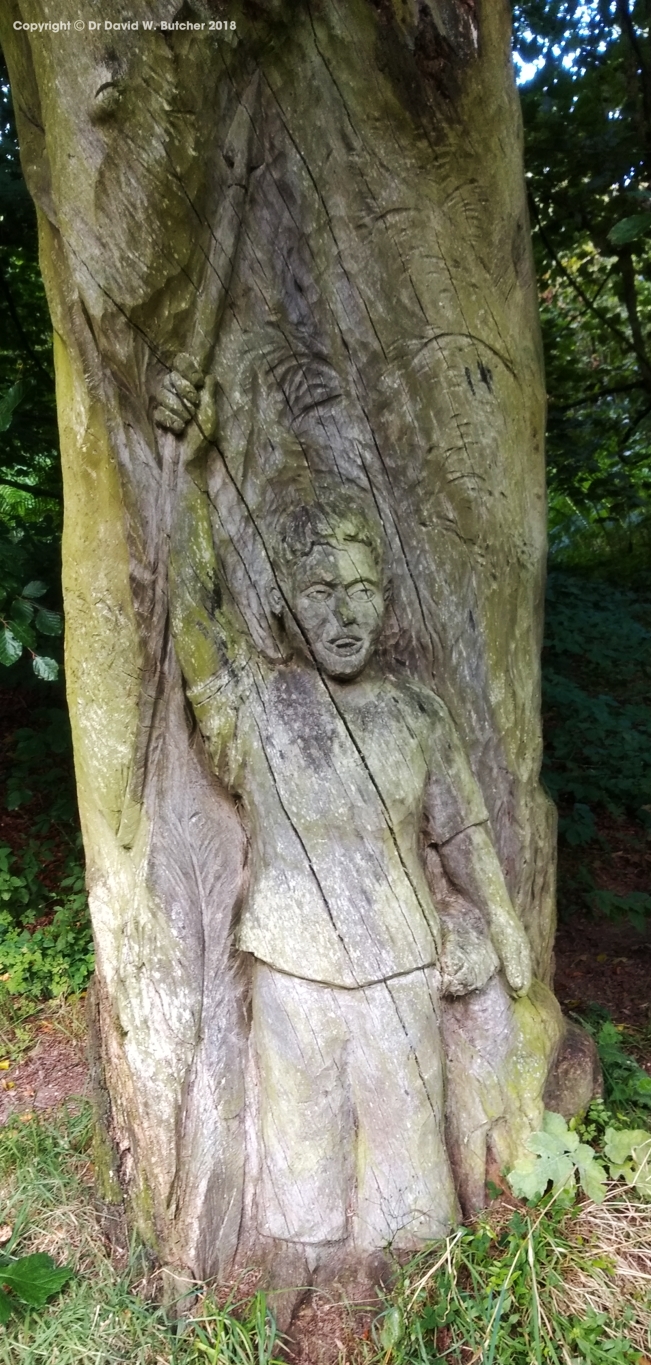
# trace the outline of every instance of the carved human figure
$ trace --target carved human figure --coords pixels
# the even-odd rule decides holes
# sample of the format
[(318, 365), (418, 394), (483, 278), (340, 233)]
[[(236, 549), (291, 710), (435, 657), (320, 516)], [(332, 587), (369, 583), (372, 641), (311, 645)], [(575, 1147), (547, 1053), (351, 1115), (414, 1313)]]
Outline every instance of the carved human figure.
[(249, 840), (248, 880), (235, 940), (253, 958), (250, 1099), (258, 1139), (257, 1228), (261, 1235), (310, 1246), (345, 1243), (365, 1253), (387, 1244), (412, 1247), (446, 1232), (459, 1213), (445, 1137), (445, 1073), (440, 1026), (442, 996), (494, 990), (499, 971), (501, 1011), (531, 986), (530, 944), (511, 904), (489, 830), (487, 813), (448, 711), (434, 691), (408, 677), (390, 676), (375, 659), (389, 589), (381, 530), (350, 489), (287, 508), (276, 521), (268, 548), (276, 580), (269, 597), (283, 640), (285, 662), (272, 663), (256, 650), (223, 601), (223, 581), (215, 558), (207, 496), (193, 485), (177, 529), (171, 567), (172, 628), (188, 694), (217, 774), (237, 801)]

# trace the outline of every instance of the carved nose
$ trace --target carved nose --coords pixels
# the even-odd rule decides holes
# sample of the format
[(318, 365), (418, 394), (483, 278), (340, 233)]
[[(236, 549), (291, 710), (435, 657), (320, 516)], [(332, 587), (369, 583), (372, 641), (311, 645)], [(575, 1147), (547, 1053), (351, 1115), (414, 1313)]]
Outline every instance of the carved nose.
[(342, 625), (350, 624), (354, 619), (354, 612), (347, 596), (342, 594), (337, 600), (336, 607), (336, 614), (337, 618)]

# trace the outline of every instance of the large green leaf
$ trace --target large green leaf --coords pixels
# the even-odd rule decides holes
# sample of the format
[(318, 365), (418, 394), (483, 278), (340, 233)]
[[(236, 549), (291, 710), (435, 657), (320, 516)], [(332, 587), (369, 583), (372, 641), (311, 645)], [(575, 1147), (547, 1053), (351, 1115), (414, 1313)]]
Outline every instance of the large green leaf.
[(52, 1258), (46, 1253), (36, 1253), (20, 1258), (14, 1262), (0, 1266), (0, 1283), (11, 1290), (23, 1303), (33, 1307), (42, 1307), (52, 1295), (58, 1292), (72, 1276), (72, 1269), (68, 1267), (58, 1267)]
[(651, 1134), (645, 1130), (616, 1130), (610, 1127), (605, 1132), (604, 1151), (609, 1161), (609, 1171), (613, 1179), (622, 1178), (644, 1198), (651, 1198)]
[(56, 661), (46, 656), (35, 655), (32, 662), (34, 672), (39, 679), (46, 681), (55, 681), (58, 677), (59, 667)]
[(12, 1312), (12, 1304), (10, 1298), (4, 1291), (0, 1289), (0, 1325), (6, 1325), (8, 1322)]
[(606, 1191), (606, 1172), (591, 1146), (581, 1143), (576, 1132), (570, 1129), (562, 1115), (546, 1110), (543, 1121), (543, 1129), (531, 1135), (526, 1143), (532, 1156), (524, 1156), (515, 1166), (508, 1179), (514, 1194), (518, 1197), (534, 1200), (540, 1198), (551, 1184), (554, 1190), (573, 1189), (577, 1173), (584, 1192), (596, 1202), (602, 1202)]
[(579, 1144), (573, 1154), (582, 1188), (587, 1196), (597, 1203), (603, 1202), (606, 1194), (606, 1172), (601, 1162), (597, 1159), (593, 1148), (586, 1144)]
[(9, 625), (11, 633), (21, 644), (29, 649), (35, 649), (36, 645), (36, 634), (31, 626), (14, 618), (13, 613)]
[(5, 395), (0, 400), (0, 432), (4, 432), (8, 430), (12, 420), (14, 410), (22, 398), (24, 391), (24, 384), (20, 381), (11, 387)]
[(575, 1170), (574, 1162), (568, 1154), (560, 1150), (554, 1155), (525, 1156), (518, 1161), (507, 1177), (514, 1195), (532, 1201), (542, 1197), (550, 1183), (556, 1191), (572, 1184)]
[(543, 1118), (543, 1126), (542, 1131), (555, 1137), (566, 1140), (570, 1132), (568, 1125), (563, 1116), (553, 1111), (545, 1110)]
[(43, 596), (48, 591), (47, 584), (39, 580), (32, 580), (22, 590), (21, 596), (28, 598), (37, 598)]
[(604, 1144), (604, 1152), (607, 1158), (616, 1164), (623, 1164), (632, 1153), (635, 1147), (639, 1147), (647, 1141), (651, 1141), (651, 1134), (644, 1130), (617, 1130), (609, 1126), (605, 1131)]
[(626, 245), (646, 234), (651, 228), (651, 212), (643, 212), (626, 217), (615, 224), (608, 234), (608, 240), (616, 247)]
[(4, 627), (0, 632), (0, 662), (6, 666), (10, 666), (18, 660), (22, 653), (23, 646), (9, 627)]
[(17, 598), (12, 602), (11, 611), (12, 619), (20, 623), (29, 624), (33, 618), (34, 612), (34, 606), (21, 598)]
[(396, 1306), (391, 1306), (384, 1315), (379, 1336), (381, 1346), (385, 1351), (390, 1352), (396, 1347), (404, 1334), (404, 1321), (402, 1311)]
[(61, 634), (63, 624), (61, 614), (57, 612), (44, 608), (39, 608), (36, 616), (35, 623), (37, 630), (44, 634), (53, 636), (57, 636)]

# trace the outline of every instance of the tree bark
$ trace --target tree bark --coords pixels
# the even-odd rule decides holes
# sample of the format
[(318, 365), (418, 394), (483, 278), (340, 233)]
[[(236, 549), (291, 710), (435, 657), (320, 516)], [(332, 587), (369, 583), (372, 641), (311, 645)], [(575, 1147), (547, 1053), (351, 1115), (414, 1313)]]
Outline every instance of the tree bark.
[[(105, 1158), (110, 1198), (120, 1184), (139, 1229), (164, 1262), (196, 1276), (228, 1277), (237, 1263), (270, 1261), (286, 1284), (314, 1271), (328, 1232), (275, 1238), (264, 1225), (249, 1036), (279, 983), (255, 986), (263, 967), (236, 937), (260, 849), (250, 819), (251, 791), (218, 767), (214, 734), (196, 698), (182, 602), (170, 629), (169, 554), (175, 544), (176, 581), (195, 573), (198, 599), (211, 586), (225, 596), (239, 638), (263, 661), (270, 687), (282, 668), (297, 669), (269, 595), (275, 577), (272, 520), (301, 487), (331, 486), (365, 498), (382, 533), (391, 598), (373, 669), (403, 693), (407, 682), (444, 702), (488, 811), (487, 852), (462, 843), (427, 872), (433, 897), (450, 900), (495, 845), (510, 898), (532, 946), (538, 983), (520, 999), (495, 975), (489, 999), (478, 989), (441, 1006), (449, 1077), (447, 1145), (458, 1194), (466, 1208), (481, 1202), (486, 1156), (511, 1161), (541, 1117), (543, 1086), (562, 1034), (558, 1008), (549, 991), (554, 925), (554, 810), (540, 788), (540, 655), (545, 545), (543, 376), (523, 179), (520, 117), (510, 60), (508, 6), (500, 0), (269, 0), (208, 0), (113, 3), (110, 31), (90, 0), (60, 0), (60, 18), (85, 22), (85, 31), (36, 29), (48, 19), (46, 0), (13, 0), (4, 7), (2, 37), (13, 83), (25, 177), (38, 208), (42, 265), (53, 319), (65, 495), (66, 673), (97, 958), (96, 993), (112, 1152)], [(329, 687), (308, 649), (301, 666), (344, 715), (351, 692), (342, 681)], [(493, 1098), (488, 1055), (502, 1025), (511, 1038)], [(465, 1102), (458, 1076), (484, 1066), (480, 1088)], [(466, 1163), (464, 1123), (481, 1131), (483, 1144)], [(426, 868), (447, 838), (441, 834), (422, 858)], [(201, 585), (203, 551), (215, 563)], [(206, 545), (194, 531), (205, 514)]]

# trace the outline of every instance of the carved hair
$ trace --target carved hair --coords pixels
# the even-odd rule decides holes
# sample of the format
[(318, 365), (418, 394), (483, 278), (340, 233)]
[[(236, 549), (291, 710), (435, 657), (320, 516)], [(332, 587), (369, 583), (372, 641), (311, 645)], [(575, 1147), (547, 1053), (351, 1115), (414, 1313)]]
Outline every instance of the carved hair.
[(366, 508), (358, 492), (329, 490), (318, 490), (314, 500), (291, 507), (277, 518), (273, 536), (273, 556), (276, 566), (285, 577), (290, 577), (297, 562), (309, 556), (315, 546), (324, 545), (340, 548), (352, 542), (365, 545), (371, 549), (382, 572), (385, 558), (383, 538), (379, 522), (370, 507)]

